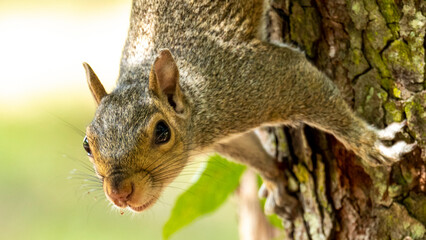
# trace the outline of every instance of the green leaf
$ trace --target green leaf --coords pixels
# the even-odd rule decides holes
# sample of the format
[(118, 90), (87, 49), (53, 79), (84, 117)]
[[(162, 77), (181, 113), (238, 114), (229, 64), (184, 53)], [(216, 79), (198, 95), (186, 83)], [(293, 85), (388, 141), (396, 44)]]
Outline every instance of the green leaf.
[(174, 233), (180, 229), (188, 225), (196, 219), (201, 216), (214, 211), (225, 202), (230, 193), (232, 193), (238, 187), (240, 178), (245, 169), (245, 166), (230, 162), (218, 155), (213, 155), (209, 160), (205, 169), (199, 178), (188, 190), (178, 197), (169, 219), (163, 228), (163, 238), (168, 239)]
[(282, 220), (275, 214), (271, 214), (273, 215), (268, 215), (267, 218), (270, 223), (275, 227), (279, 229), (284, 229), (282, 222)]

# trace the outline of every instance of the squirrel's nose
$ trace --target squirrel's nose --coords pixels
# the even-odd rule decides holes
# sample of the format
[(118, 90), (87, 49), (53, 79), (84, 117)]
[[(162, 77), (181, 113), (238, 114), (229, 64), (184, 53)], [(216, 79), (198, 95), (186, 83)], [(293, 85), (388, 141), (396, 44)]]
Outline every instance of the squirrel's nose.
[(106, 185), (106, 193), (109, 197), (114, 203), (116, 205), (119, 207), (125, 207), (127, 206), (127, 202), (130, 198), (133, 192), (133, 183), (129, 181), (124, 181), (118, 184), (111, 184), (111, 181), (110, 183)]

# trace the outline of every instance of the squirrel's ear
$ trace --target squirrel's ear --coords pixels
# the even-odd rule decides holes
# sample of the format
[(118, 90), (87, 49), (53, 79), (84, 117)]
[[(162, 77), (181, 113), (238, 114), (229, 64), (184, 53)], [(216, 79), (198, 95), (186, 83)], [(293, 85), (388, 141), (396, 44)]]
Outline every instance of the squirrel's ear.
[(170, 105), (174, 108), (176, 112), (181, 113), (183, 110), (182, 92), (181, 92), (179, 84), (179, 73), (178, 68), (174, 59), (171, 53), (168, 49), (162, 49), (152, 65), (151, 72), (149, 78), (149, 89), (159, 96), (165, 95), (167, 98)]
[(103, 97), (107, 95), (107, 94), (102, 84), (88, 63), (84, 62), (83, 64), (84, 68), (85, 68), (87, 81), (92, 94), (95, 99), (96, 103), (99, 105), (100, 102)]

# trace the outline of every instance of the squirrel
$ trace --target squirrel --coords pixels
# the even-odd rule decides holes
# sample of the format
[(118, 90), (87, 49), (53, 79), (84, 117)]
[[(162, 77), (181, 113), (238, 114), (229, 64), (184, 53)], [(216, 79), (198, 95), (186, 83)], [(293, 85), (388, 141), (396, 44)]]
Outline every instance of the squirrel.
[(264, 177), (272, 200), (278, 207), (286, 204), (280, 195), (279, 174), (274, 158), (267, 154), (254, 131), (258, 127), (302, 122), (331, 134), (371, 166), (389, 165), (399, 160), (402, 155), (412, 150), (416, 145), (399, 142), (389, 147), (382, 144), (381, 139), (393, 139), (396, 133), (404, 127), (405, 122), (391, 124), (384, 130), (376, 129), (357, 116), (342, 98), (335, 84), (323, 73), (310, 63), (302, 51), (284, 44), (267, 42), (265, 33), (266, 19), (265, 14), (270, 7), (268, 0), (196, 0), (133, 0), (129, 32), (123, 51), (116, 88), (108, 94), (91, 67), (84, 63), (89, 87), (98, 106), (93, 120), (87, 127), (83, 145), (93, 163), (97, 175), (102, 179), (104, 191), (108, 199), (118, 207), (140, 212), (152, 206), (158, 199), (163, 189), (179, 175), (191, 157), (200, 153), (215, 151), (234, 160), (244, 163), (261, 172), (271, 173)]

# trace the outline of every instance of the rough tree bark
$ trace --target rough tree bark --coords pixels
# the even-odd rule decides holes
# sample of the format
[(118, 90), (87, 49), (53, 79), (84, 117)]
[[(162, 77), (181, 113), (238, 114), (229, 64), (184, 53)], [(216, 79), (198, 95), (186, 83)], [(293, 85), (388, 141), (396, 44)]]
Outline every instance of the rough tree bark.
[(346, 100), (360, 116), (379, 129), (393, 122), (407, 119), (407, 126), (404, 132), (398, 135), (396, 140), (403, 140), (409, 142), (417, 141), (419, 147), (408, 155), (401, 162), (390, 167), (373, 168), (363, 165), (353, 153), (347, 150), (335, 138), (320, 131), (304, 125), (294, 128), (282, 127), (266, 129), (274, 140), (269, 145), (275, 149), (278, 160), (287, 177), (287, 192), (299, 202), (298, 216), (291, 218), (282, 213), (285, 239), (426, 239), (426, 110), (425, 53), (426, 1), (419, 0), (275, 0), (269, 14), (269, 40), (290, 43), (302, 49), (315, 65), (329, 76), (338, 85)]

